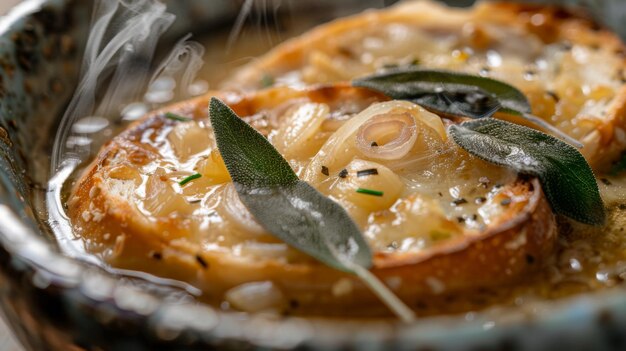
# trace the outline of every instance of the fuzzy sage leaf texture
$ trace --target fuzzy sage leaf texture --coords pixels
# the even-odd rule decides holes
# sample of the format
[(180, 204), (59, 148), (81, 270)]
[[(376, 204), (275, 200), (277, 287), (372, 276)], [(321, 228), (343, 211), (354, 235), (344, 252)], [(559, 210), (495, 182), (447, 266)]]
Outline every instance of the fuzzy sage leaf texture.
[(540, 129), (556, 136), (579, 148), (584, 147), (581, 143), (542, 119), (532, 115), (530, 103), (523, 93), (513, 86), (501, 81), (480, 76), (450, 71), (436, 70), (414, 69), (410, 70), (399, 70), (358, 79), (353, 82), (354, 86), (363, 87), (380, 92), (394, 99), (408, 100), (422, 106), (431, 111), (445, 116), (477, 118), (491, 117), (497, 112), (520, 117)]
[(241, 184), (235, 185), (239, 197), (256, 219), (265, 229), (290, 245), (310, 255), (320, 261), (338, 270), (354, 273), (352, 268), (346, 264), (346, 260), (365, 268), (370, 268), (372, 264), (372, 254), (359, 229), (342, 207), (330, 199), (321, 194), (306, 182), (299, 181), (294, 184), (276, 187), (251, 188)]
[(510, 168), (520, 173), (538, 177), (545, 193), (555, 212), (564, 215), (582, 223), (593, 225), (602, 225), (606, 219), (605, 207), (600, 196), (596, 179), (590, 167), (580, 152), (573, 147), (553, 137), (530, 128), (499, 120), (490, 118), (474, 120), (450, 126), (449, 132), (456, 143), (470, 153), (489, 162)]
[(287, 162), (266, 138), (241, 119), (226, 105), (216, 98), (212, 98), (209, 106), (210, 118), (218, 148), (234, 183), (239, 198), (264, 229), (293, 247), (336, 269), (356, 275), (366, 285), (404, 322), (412, 322), (415, 317), (413, 311), (409, 308), (375, 276), (368, 270), (372, 265), (372, 252), (359, 229), (343, 207), (320, 193), (306, 182), (300, 181)]
[(299, 179), (288, 163), (266, 138), (241, 119), (226, 105), (214, 97), (210, 103), (210, 118), (214, 131), (218, 148), (234, 183), (240, 199), (264, 229), (295, 248), (338, 270), (353, 272), (344, 262), (347, 260), (362, 267), (369, 268), (372, 264), (372, 254), (368, 245), (357, 226), (342, 207)]
[(236, 115), (234, 111), (218, 99), (212, 98), (210, 104), (210, 119), (213, 127), (218, 148), (233, 181), (250, 188), (259, 187), (270, 187), (294, 185), (299, 181), (297, 176), (288, 163), (274, 148), (268, 140)]
[(380, 92), (394, 99), (408, 100), (420, 105), (434, 112), (452, 116), (478, 118), (489, 117), (498, 111), (520, 115), (531, 113), (531, 107), (525, 95), (513, 86), (500, 81), (484, 77), (449, 71), (416, 69), (414, 70), (398, 70), (366, 77), (352, 81), (354, 86), (363, 87)]

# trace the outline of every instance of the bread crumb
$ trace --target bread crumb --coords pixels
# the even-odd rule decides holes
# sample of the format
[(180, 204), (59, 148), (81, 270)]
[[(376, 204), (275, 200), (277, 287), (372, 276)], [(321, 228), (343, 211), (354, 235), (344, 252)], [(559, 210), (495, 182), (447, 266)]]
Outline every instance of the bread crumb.
[(82, 212), (82, 218), (85, 222), (89, 222), (90, 221), (92, 217), (90, 212), (86, 210)]
[(353, 290), (353, 284), (351, 280), (346, 278), (343, 278), (339, 280), (332, 286), (332, 294), (337, 297), (340, 296), (344, 296), (350, 294)]

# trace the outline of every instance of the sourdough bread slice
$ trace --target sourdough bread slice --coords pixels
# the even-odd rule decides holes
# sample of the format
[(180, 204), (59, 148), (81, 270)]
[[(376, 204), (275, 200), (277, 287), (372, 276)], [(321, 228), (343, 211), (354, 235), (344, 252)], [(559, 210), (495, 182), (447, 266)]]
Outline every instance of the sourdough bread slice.
[[(216, 146), (207, 115), (207, 105), (211, 95), (223, 100), (246, 121), (266, 135), (302, 178), (342, 205), (361, 228), (374, 253), (374, 272), (402, 299), (413, 307), (419, 298), (507, 284), (524, 278), (549, 256), (557, 236), (554, 216), (536, 179), (525, 178), (471, 156), (446, 137), (446, 121), (408, 102), (389, 101), (383, 96), (364, 89), (339, 85), (304, 89), (279, 87), (252, 93), (216, 92), (153, 112), (107, 143), (75, 184), (68, 201), (68, 211), (75, 230), (89, 251), (115, 267), (141, 271), (188, 282), (202, 290), (204, 300), (216, 303), (227, 301), (235, 308), (248, 311), (275, 309), (297, 313), (374, 315), (386, 309), (356, 278), (332, 269), (291, 248), (264, 231), (240, 203)], [(352, 137), (338, 138), (353, 121), (398, 116), (416, 121), (416, 140), (410, 151), (400, 159), (382, 160), (365, 154), (350, 144)], [(381, 197), (356, 193), (358, 187), (385, 191)], [(202, 176), (186, 183), (181, 181), (196, 173)], [(171, 118), (171, 113), (190, 119)]]

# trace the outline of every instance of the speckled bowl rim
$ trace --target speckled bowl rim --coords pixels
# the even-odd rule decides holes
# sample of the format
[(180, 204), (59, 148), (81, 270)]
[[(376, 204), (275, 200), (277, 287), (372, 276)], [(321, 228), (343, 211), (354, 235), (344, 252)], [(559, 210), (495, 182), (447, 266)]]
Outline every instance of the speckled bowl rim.
[[(52, 244), (44, 240), (20, 211), (24, 206), (11, 197), (0, 200), (0, 246), (12, 255), (12, 259), (25, 265), (24, 271), (33, 272), (33, 284), (43, 287), (54, 287), (68, 292), (76, 304), (96, 305), (100, 308), (124, 311), (118, 318), (133, 318), (141, 320), (153, 330), (153, 334), (164, 340), (172, 340), (181, 335), (190, 335), (207, 346), (220, 344), (223, 340), (233, 340), (248, 345), (267, 348), (340, 349), (416, 349), (422, 347), (433, 349), (507, 348), (512, 345), (518, 349), (551, 349), (556, 346), (569, 345), (569, 349), (611, 349), (606, 334), (608, 330), (626, 331), (626, 289), (622, 286), (591, 294), (578, 296), (548, 303), (537, 302), (523, 309), (514, 308), (506, 309), (503, 317), (495, 321), (486, 313), (470, 313), (463, 316), (424, 318), (411, 325), (388, 321), (347, 321), (310, 320), (292, 317), (280, 318), (265, 315), (247, 316), (237, 313), (226, 313), (197, 302), (174, 303), (120, 280), (116, 276), (101, 269), (63, 256)], [(21, 26), (24, 18), (31, 15), (51, 0), (26, 0), (0, 20), (0, 36), (6, 35), (9, 29)], [(63, 3), (67, 5), (67, 0), (56, 0)]]

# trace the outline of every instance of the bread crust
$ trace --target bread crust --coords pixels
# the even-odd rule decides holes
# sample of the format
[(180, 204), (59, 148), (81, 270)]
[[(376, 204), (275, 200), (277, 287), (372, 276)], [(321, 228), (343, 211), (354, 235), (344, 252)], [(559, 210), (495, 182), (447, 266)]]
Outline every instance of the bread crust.
[[(141, 144), (141, 135), (149, 128), (160, 128), (170, 122), (162, 116), (166, 111), (199, 119), (206, 118), (208, 96), (215, 96), (225, 101), (241, 116), (253, 115), (261, 109), (279, 105), (285, 101), (305, 97), (334, 106), (350, 99), (367, 103), (387, 100), (384, 96), (362, 89), (340, 85), (333, 87), (320, 87), (303, 90), (283, 88), (271, 89), (251, 94), (240, 94), (216, 92), (154, 112), (132, 125), (124, 132), (105, 145), (74, 186), (68, 202), (68, 213), (76, 231), (89, 245), (88, 250), (108, 257), (107, 261), (114, 267), (148, 272), (164, 277), (185, 281), (202, 289), (206, 301), (219, 302), (227, 290), (249, 282), (270, 281), (279, 287), (286, 302), (296, 301), (300, 312), (326, 314), (363, 312), (366, 305), (373, 314), (384, 310), (377, 298), (354, 277), (331, 269), (312, 259), (292, 263), (273, 259), (256, 260), (238, 256), (226, 251), (206, 251), (191, 240), (182, 240), (178, 233), (186, 226), (184, 218), (171, 217), (166, 221), (149, 221), (127, 199), (112, 192), (106, 186), (106, 168), (120, 156), (138, 163), (147, 162), (158, 156), (148, 146)], [(416, 253), (375, 253), (372, 272), (390, 285), (395, 292), (410, 305), (419, 297), (460, 292), (470, 289), (499, 286), (523, 279), (525, 275), (539, 268), (551, 252), (557, 236), (554, 216), (536, 179), (520, 178), (513, 183), (504, 185), (506, 191), (515, 196), (527, 199), (522, 207), (512, 207), (482, 232), (465, 235), (429, 250)], [(339, 282), (350, 287), (346, 292), (338, 293), (332, 288)]]

